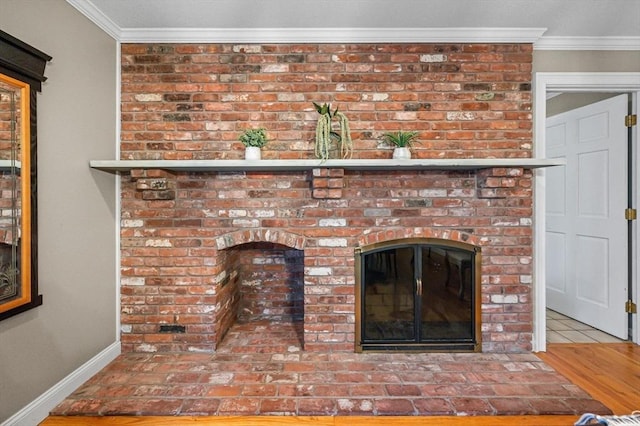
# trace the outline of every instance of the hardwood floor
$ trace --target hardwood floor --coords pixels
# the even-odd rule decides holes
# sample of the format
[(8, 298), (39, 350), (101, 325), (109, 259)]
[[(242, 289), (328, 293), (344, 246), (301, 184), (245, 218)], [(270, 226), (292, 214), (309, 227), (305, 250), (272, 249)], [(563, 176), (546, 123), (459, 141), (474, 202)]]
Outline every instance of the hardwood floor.
[[(616, 414), (628, 414), (640, 408), (640, 346), (629, 343), (618, 344), (548, 344), (547, 352), (538, 354), (541, 359), (610, 408)], [(169, 417), (143, 417), (129, 416), (109, 417), (53, 416), (46, 419), (40, 426), (78, 426), (83, 425), (152, 426), (201, 425), (244, 425), (252, 426), (279, 425), (356, 426), (360, 425), (377, 426), (439, 425), (448, 426), (459, 425), (482, 426), (518, 425), (527, 426), (539, 425), (550, 426), (573, 425), (578, 418), (574, 416), (540, 416), (452, 417), (433, 416), (421, 417), (398, 417), (394, 416), (378, 417), (351, 416), (339, 417), (294, 417), (274, 416), (246, 417), (189, 417), (185, 416)]]
[(640, 410), (640, 346), (627, 343), (616, 343), (614, 344), (549, 344), (546, 353), (538, 353), (540, 358), (574, 383), (586, 391), (593, 397), (603, 403), (616, 414), (628, 414), (636, 410)]

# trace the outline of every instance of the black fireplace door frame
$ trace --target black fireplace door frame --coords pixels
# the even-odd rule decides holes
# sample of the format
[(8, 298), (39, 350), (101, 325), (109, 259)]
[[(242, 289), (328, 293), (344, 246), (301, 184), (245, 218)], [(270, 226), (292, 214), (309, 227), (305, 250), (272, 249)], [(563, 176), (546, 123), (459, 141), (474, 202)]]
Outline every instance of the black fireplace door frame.
[[(430, 238), (394, 240), (360, 247), (356, 249), (356, 352), (392, 350), (399, 351), (462, 352), (476, 352), (481, 351), (480, 281), (481, 251), (479, 247), (470, 244), (447, 240)], [(455, 327), (451, 322), (439, 331), (437, 319), (442, 306), (438, 304), (437, 293), (449, 293), (450, 302), (462, 305), (465, 312), (468, 308), (469, 324), (462, 320), (458, 337), (449, 335)], [(380, 315), (387, 318), (383, 321), (374, 321), (366, 306), (381, 305)], [(430, 278), (424, 275), (423, 266), (429, 261), (436, 272), (426, 271), (434, 275)], [(430, 327), (423, 328), (423, 315), (431, 317)], [(423, 299), (431, 300), (432, 306), (423, 306)]]

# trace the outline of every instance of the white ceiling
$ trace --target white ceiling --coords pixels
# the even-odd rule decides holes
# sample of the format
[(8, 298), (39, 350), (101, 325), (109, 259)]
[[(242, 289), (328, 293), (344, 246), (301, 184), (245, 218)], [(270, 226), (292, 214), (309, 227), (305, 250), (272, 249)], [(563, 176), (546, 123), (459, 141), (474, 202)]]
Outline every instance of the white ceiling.
[(599, 47), (640, 51), (640, 0), (66, 0), (116, 38), (122, 41), (180, 38), (186, 34), (205, 39), (207, 34), (236, 34), (240, 31), (293, 31), (304, 42), (315, 31), (321, 29), (326, 33), (333, 30), (344, 36), (345, 30), (367, 31), (369, 36), (377, 31), (386, 36), (395, 31), (409, 38), (412, 31), (418, 38), (451, 30), (475, 31), (485, 35), (490, 30), (523, 29), (537, 29), (543, 38), (535, 37), (543, 45), (575, 43), (576, 48)]

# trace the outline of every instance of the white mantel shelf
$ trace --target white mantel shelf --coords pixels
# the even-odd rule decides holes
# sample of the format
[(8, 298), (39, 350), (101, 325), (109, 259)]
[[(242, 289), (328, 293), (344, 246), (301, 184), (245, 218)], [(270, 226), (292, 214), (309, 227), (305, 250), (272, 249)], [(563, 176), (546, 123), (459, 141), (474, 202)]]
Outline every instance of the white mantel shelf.
[(21, 165), (20, 161), (4, 160), (0, 160), (0, 170), (5, 171), (5, 170), (20, 169)]
[(383, 159), (360, 159), (330, 160), (322, 161), (317, 159), (301, 160), (90, 160), (90, 168), (110, 172), (127, 172), (133, 169), (159, 169), (172, 171), (195, 172), (209, 172), (278, 171), (299, 171), (320, 168), (337, 168), (351, 170), (474, 170), (499, 167), (532, 169), (566, 165), (565, 159), (548, 159), (517, 158), (513, 159), (417, 159), (405, 160)]

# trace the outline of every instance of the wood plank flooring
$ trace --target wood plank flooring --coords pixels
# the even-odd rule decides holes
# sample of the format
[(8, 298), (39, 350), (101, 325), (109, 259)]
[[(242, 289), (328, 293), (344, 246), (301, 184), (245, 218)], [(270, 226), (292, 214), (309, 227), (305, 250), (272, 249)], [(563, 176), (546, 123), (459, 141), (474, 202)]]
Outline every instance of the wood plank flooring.
[(609, 408), (616, 414), (628, 414), (636, 410), (640, 410), (640, 346), (627, 343), (618, 343), (614, 344), (548, 344), (547, 352), (537, 354), (541, 359)]
[[(169, 417), (146, 417), (126, 416), (112, 417), (50, 416), (40, 426), (69, 426), (104, 425), (127, 426), (232, 425), (254, 426), (285, 425), (340, 426), (383, 426), (437, 425), (450, 426), (459, 425), (482, 426), (518, 425), (527, 426), (539, 425), (550, 426), (573, 425), (578, 418), (574, 416), (546, 416), (448, 417), (437, 416), (417, 417), (369, 417), (359, 416), (337, 417), (286, 417), (280, 416), (240, 417), (189, 417), (185, 416)], [(640, 347), (630, 343), (618, 344), (549, 344), (546, 353), (538, 353), (539, 357), (584, 390), (618, 414), (628, 414), (640, 407)]]

